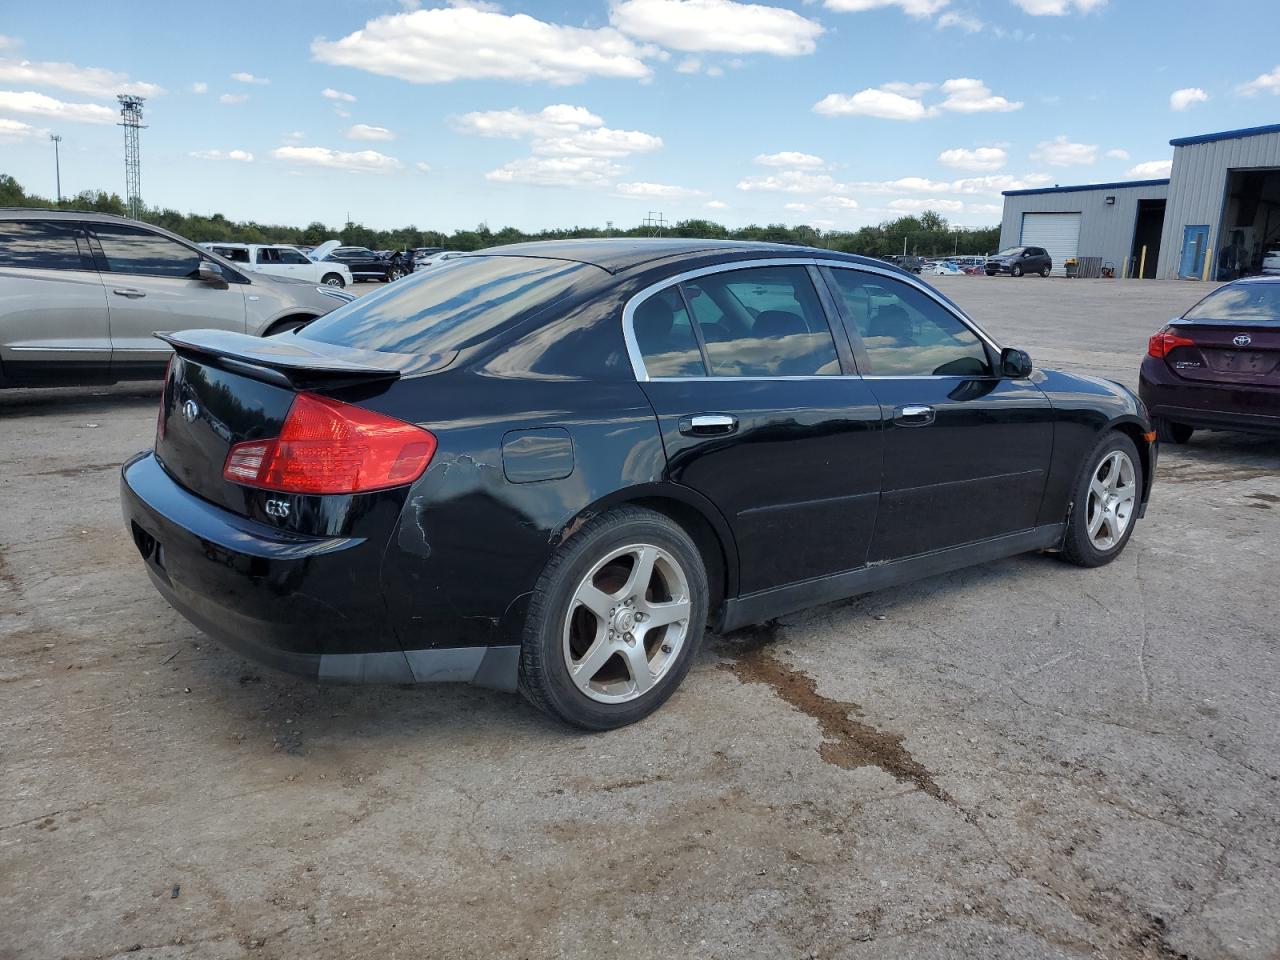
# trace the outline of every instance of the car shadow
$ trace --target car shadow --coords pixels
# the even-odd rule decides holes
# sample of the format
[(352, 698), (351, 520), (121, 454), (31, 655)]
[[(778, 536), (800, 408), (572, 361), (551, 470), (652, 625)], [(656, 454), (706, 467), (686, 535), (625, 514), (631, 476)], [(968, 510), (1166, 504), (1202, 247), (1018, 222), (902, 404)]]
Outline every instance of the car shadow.
[(104, 410), (154, 407), (158, 402), (162, 384), (157, 380), (93, 386), (33, 388), (24, 387), (0, 389), (0, 417), (52, 413), (87, 408), (99, 408)]

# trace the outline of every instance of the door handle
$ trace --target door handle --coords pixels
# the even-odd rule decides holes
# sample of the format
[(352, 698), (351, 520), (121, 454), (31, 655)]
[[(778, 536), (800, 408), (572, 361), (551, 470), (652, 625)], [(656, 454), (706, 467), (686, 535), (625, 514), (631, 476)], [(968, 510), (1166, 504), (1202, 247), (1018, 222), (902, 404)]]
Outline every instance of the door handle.
[(132, 299), (141, 298), (147, 296), (144, 291), (134, 288), (115, 288), (112, 292), (116, 295)]
[(681, 433), (690, 436), (719, 436), (731, 434), (737, 430), (738, 424), (737, 418), (731, 415), (723, 414), (701, 414), (683, 417), (680, 421), (679, 428)]
[(911, 404), (896, 408), (894, 414), (894, 422), (899, 425), (906, 426), (925, 426), (933, 423), (937, 414), (932, 406), (917, 404)]

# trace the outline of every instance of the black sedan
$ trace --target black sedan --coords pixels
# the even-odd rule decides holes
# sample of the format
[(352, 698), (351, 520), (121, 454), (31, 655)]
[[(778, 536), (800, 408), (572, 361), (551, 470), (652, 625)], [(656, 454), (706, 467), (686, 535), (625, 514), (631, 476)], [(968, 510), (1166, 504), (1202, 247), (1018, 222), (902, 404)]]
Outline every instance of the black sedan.
[(1001, 347), (946, 297), (908, 273), (871, 259), (788, 246), (681, 240), (598, 240), (515, 245), (460, 257), (323, 317), (297, 333), (264, 339), (210, 330), (166, 335), (177, 352), (163, 390), (156, 447), (124, 465), (121, 489), (127, 526), (159, 593), (197, 626), (243, 654), (314, 679), (360, 681), (467, 681), (522, 692), (546, 712), (587, 729), (611, 728), (638, 720), (667, 700), (688, 671), (706, 627), (724, 631), (824, 602), (1026, 551), (1053, 551), (1083, 567), (1108, 563), (1122, 551), (1147, 503), (1156, 456), (1152, 427), (1138, 398), (1113, 382), (1033, 368), (1025, 352)]
[(341, 246), (332, 251), (323, 259), (347, 265), (355, 281), (368, 280), (375, 280), (384, 282), (396, 279), (410, 271), (386, 257), (365, 247), (349, 246)]

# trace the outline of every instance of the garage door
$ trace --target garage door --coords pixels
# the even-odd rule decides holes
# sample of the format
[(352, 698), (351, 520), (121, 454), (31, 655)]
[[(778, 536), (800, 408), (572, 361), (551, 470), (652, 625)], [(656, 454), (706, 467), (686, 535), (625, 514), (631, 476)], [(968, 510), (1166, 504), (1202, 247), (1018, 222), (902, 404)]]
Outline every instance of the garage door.
[(1081, 213), (1024, 213), (1020, 244), (1044, 247), (1053, 259), (1053, 275), (1063, 275), (1066, 258), (1077, 257), (1081, 218)]

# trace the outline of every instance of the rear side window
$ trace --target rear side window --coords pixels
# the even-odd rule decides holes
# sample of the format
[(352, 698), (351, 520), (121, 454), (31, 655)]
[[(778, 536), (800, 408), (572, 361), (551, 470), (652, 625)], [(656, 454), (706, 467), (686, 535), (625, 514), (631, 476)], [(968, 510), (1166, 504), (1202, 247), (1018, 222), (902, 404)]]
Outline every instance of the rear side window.
[(905, 283), (885, 277), (844, 269), (832, 269), (834, 288), (867, 353), (870, 369), (862, 372), (875, 376), (983, 376), (991, 373), (983, 342), (968, 327), (926, 294)]
[(1189, 310), (1183, 317), (1188, 320), (1267, 321), (1280, 325), (1280, 282), (1254, 282), (1226, 285), (1210, 294)]
[(198, 267), (201, 257), (196, 251), (167, 237), (131, 226), (111, 224), (94, 224), (92, 228), (100, 243), (110, 271), (119, 274), (180, 278), (192, 278), (198, 276)]
[(676, 377), (701, 376), (705, 374), (705, 368), (688, 312), (677, 288), (672, 287), (660, 292), (642, 302), (635, 310), (632, 320), (632, 328), (649, 377)]
[(93, 265), (81, 247), (84, 241), (76, 242), (80, 231), (72, 224), (56, 221), (0, 221), (0, 267), (14, 267), (55, 270), (93, 270)]
[(412, 354), (433, 354), (456, 351), (483, 341), (497, 332), (571, 297), (577, 287), (584, 287), (602, 272), (597, 267), (577, 262), (510, 256), (479, 256), (448, 261), (432, 271), (400, 281), (338, 309), (311, 323), (297, 335), (313, 340), (370, 350)]
[(213, 251), (228, 260), (240, 263), (249, 263), (249, 255), (247, 250), (243, 248), (219, 247), (212, 247)]

